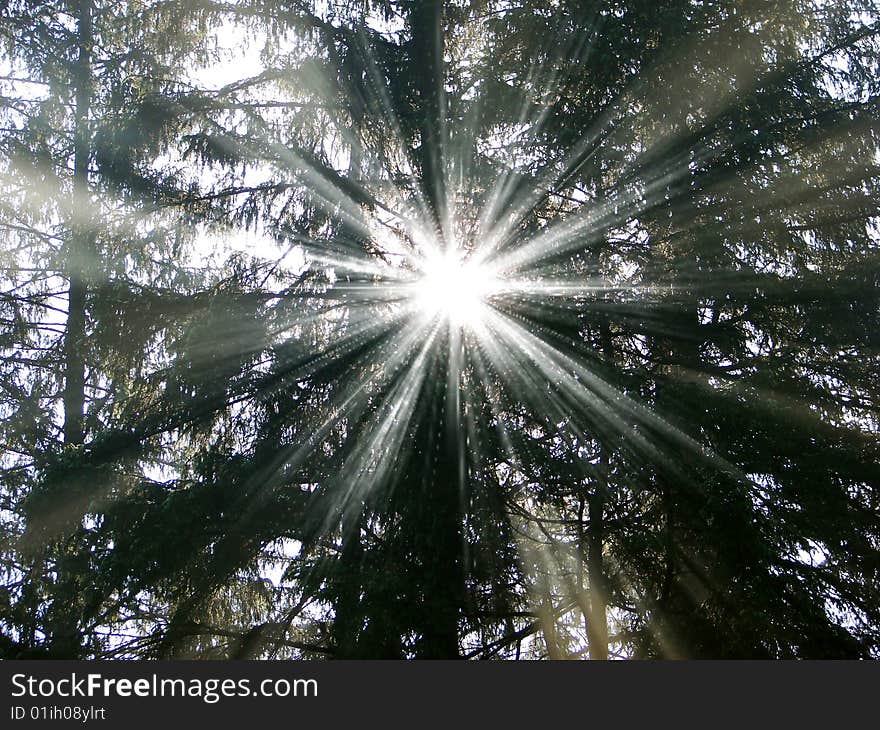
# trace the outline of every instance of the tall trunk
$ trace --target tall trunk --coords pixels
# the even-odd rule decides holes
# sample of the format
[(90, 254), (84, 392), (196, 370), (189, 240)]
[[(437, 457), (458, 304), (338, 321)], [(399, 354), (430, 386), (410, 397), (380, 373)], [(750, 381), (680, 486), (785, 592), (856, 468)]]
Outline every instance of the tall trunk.
[[(88, 268), (91, 264), (92, 234), (91, 227), (83, 218), (89, 193), (88, 173), (90, 153), (89, 123), (91, 99), (91, 61), (93, 0), (79, 0), (76, 7), (78, 52), (72, 75), (74, 99), (74, 159), (72, 211), (69, 215), (69, 236), (66, 249), (66, 274), (69, 281), (68, 311), (63, 351), (63, 372), (64, 384), (62, 396), (64, 417), (63, 436), (66, 445), (80, 445), (84, 442), (85, 376), (84, 344), (86, 325), (86, 309)], [(48, 652), (51, 657), (64, 659), (79, 658), (80, 640), (76, 584), (66, 566), (71, 554), (63, 546), (55, 561), (55, 592), (45, 620), (48, 638)]]
[(415, 4), (411, 13), (412, 39), (412, 60), (418, 93), (420, 145), (418, 152), (418, 159), (421, 169), (422, 192), (437, 234), (446, 245), (450, 245), (447, 228), (448, 213), (447, 208), (445, 172), (443, 161), (444, 141), (446, 135), (443, 70), (443, 0), (421, 0)]
[[(465, 457), (461, 425), (460, 382), (460, 333), (450, 326), (448, 332), (449, 353), (441, 369), (445, 370), (445, 378), (436, 384), (437, 396), (442, 404), (436, 436), (439, 440), (436, 467), (428, 480), (434, 514), (432, 536), (427, 563), (432, 574), (425, 582), (431, 587), (429, 623), (424, 627), (418, 655), (427, 658), (459, 658), (458, 622), (462, 612), (464, 597), (464, 568), (462, 527)], [(445, 131), (445, 110), (443, 100), (443, 0), (422, 0), (413, 4), (410, 17), (412, 30), (411, 53), (418, 93), (420, 146), (417, 153), (421, 176), (421, 188), (434, 231), (444, 246), (453, 245), (448, 233), (447, 195), (443, 159)]]
[(68, 313), (64, 347), (64, 385), (63, 398), (65, 443), (76, 445), (84, 442), (85, 368), (83, 353), (86, 321), (87, 269), (90, 263), (92, 234), (89, 226), (81, 217), (89, 192), (88, 172), (90, 153), (89, 121), (91, 96), (92, 0), (80, 0), (77, 9), (77, 32), (78, 56), (73, 74), (75, 105), (73, 202), (74, 218), (67, 250), (67, 275), (69, 279)]
[(360, 532), (361, 514), (360, 510), (346, 509), (343, 516), (342, 552), (339, 559), (341, 574), (338, 579), (341, 584), (335, 607), (335, 617), (333, 627), (338, 659), (358, 658), (363, 616), (361, 605), (361, 576), (363, 557), (363, 549)]
[[(589, 590), (589, 613), (587, 617), (587, 632), (590, 660), (604, 660), (608, 658), (608, 637), (607, 616), (608, 586), (603, 557), (605, 537), (605, 505), (608, 493), (610, 459), (605, 445), (600, 446), (599, 468), (594, 487), (587, 500), (589, 519), (586, 537), (587, 547), (587, 571)], [(608, 324), (601, 324), (599, 332), (601, 348), (606, 358), (611, 362), (614, 356), (612, 336)]]
[[(344, 505), (342, 519), (342, 550), (339, 557), (339, 592), (334, 607), (335, 617), (332, 628), (337, 649), (337, 657), (341, 659), (378, 658), (377, 656), (363, 656), (364, 651), (370, 652), (372, 648), (365, 645), (363, 634), (364, 613), (362, 603), (364, 548), (361, 533), (361, 526), (364, 520), (362, 499), (356, 493), (351, 502)], [(358, 102), (356, 68), (351, 58), (349, 54), (340, 65), (341, 81), (348, 90), (349, 111), (352, 121), (348, 179), (355, 181), (360, 180), (363, 155), (360, 135), (363, 111)], [(357, 232), (343, 220), (338, 233), (344, 247), (359, 238)], [(361, 395), (355, 407), (366, 407), (365, 399)]]
[[(657, 469), (656, 486), (662, 520), (662, 532), (657, 536), (663, 555), (662, 571), (656, 576), (656, 597), (650, 619), (661, 655), (667, 658), (694, 658), (695, 647), (688, 644), (687, 636), (695, 634), (692, 628), (695, 616), (689, 614), (700, 610), (683, 588), (681, 559), (683, 534), (680, 527), (687, 522), (689, 473), (696, 455), (687, 447), (674, 443), (664, 443), (663, 447), (667, 455), (678, 465), (680, 473), (672, 473), (663, 469)], [(691, 420), (686, 409), (689, 404), (696, 404), (704, 395), (692, 382), (701, 362), (700, 354), (698, 301), (693, 292), (694, 252), (680, 248), (665, 254), (654, 263), (659, 277), (674, 282), (675, 296), (668, 302), (665, 320), (667, 331), (654, 337), (653, 349), (659, 377), (654, 384), (654, 408), (661, 417), (674, 423), (684, 417)], [(672, 207), (671, 211), (679, 228), (685, 228), (690, 221), (685, 214)], [(662, 223), (657, 226), (656, 237), (668, 239), (672, 232), (669, 224)]]
[(600, 479), (600, 482), (588, 499), (589, 521), (587, 532), (587, 570), (589, 589), (589, 613), (587, 625), (587, 631), (590, 659), (603, 660), (608, 658), (608, 635), (606, 611), (607, 601), (607, 592), (603, 561), (605, 488), (604, 479)]
[(466, 465), (460, 396), (460, 332), (449, 326), (449, 353), (444, 359), (441, 354), (441, 370), (445, 370), (445, 379), (439, 379), (435, 387), (435, 397), (439, 404), (439, 422), (435, 429), (435, 439), (439, 442), (435, 467), (428, 477), (430, 504), (425, 506), (430, 518), (431, 529), (426, 562), (430, 572), (426, 579), (430, 608), (418, 654), (425, 658), (459, 658), (458, 623), (463, 611), (465, 592), (465, 555), (462, 525), (463, 520)]

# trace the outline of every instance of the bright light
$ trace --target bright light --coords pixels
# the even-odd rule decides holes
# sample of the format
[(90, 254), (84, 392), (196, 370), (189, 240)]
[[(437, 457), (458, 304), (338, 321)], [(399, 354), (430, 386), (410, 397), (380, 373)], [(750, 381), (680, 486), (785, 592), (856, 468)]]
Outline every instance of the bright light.
[(431, 318), (441, 317), (454, 324), (461, 326), (477, 322), (484, 314), (490, 297), (499, 290), (499, 283), (490, 269), (464, 259), (461, 251), (435, 255), (422, 264), (423, 277), (415, 283), (415, 302), (418, 310)]

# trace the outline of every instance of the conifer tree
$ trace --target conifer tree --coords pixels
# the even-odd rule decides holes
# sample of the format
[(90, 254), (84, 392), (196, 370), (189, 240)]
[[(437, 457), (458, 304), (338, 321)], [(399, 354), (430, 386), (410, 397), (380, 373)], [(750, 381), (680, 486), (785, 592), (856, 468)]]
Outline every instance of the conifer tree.
[[(3, 264), (10, 272), (3, 296), (4, 576), (3, 653), (8, 656), (451, 658), (761, 657), (875, 657), (878, 650), (877, 256), (878, 10), (875, 2), (562, 2), (488, 0), (111, 4), (86, 0), (76, 3), (6, 3), (3, 40), (10, 94), (4, 97)], [(261, 47), (260, 70), (220, 86), (197, 83), (184, 67), (212, 59), (211, 39), (224, 32)], [(271, 238), (278, 253), (249, 252), (209, 265), (212, 232)], [(198, 271), (182, 264), (187, 243), (205, 257)]]

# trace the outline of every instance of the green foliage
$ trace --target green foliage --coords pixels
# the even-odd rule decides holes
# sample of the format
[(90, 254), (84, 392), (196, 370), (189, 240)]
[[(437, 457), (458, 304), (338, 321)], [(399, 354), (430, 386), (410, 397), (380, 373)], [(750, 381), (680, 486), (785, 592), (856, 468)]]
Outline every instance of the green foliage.
[[(877, 519), (880, 316), (878, 120), (880, 10), (875, 2), (495, 1), (113, 3), (0, 3), (0, 230), (3, 234), (0, 348), (0, 655), (7, 657), (674, 657), (725, 658), (876, 657), (880, 647), (880, 524)], [(416, 247), (412, 219), (439, 241), (463, 240), (466, 249), (495, 244), (493, 255), (536, 286), (492, 303), (521, 336), (492, 340), (446, 330), (412, 368), (424, 340), (403, 346), (415, 326), (395, 313), (401, 295), (382, 279), (402, 247)], [(223, 41), (260, 50), (259, 68), (230, 82), (206, 83)], [(64, 431), (77, 409), (83, 416), (82, 444)], [(67, 386), (77, 371), (86, 382), (78, 400)], [(239, 243), (233, 255), (218, 245), (226, 237)]]

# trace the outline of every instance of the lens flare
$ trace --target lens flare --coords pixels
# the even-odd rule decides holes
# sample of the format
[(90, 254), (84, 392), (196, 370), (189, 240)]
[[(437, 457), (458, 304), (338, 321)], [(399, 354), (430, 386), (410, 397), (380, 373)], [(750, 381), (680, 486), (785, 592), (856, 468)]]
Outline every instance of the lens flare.
[(501, 283), (490, 267), (467, 259), (462, 251), (451, 251), (437, 254), (426, 259), (421, 266), (421, 277), (415, 284), (414, 302), (417, 310), (431, 320), (441, 319), (460, 327), (479, 322), (486, 315), (492, 296), (500, 291)]

